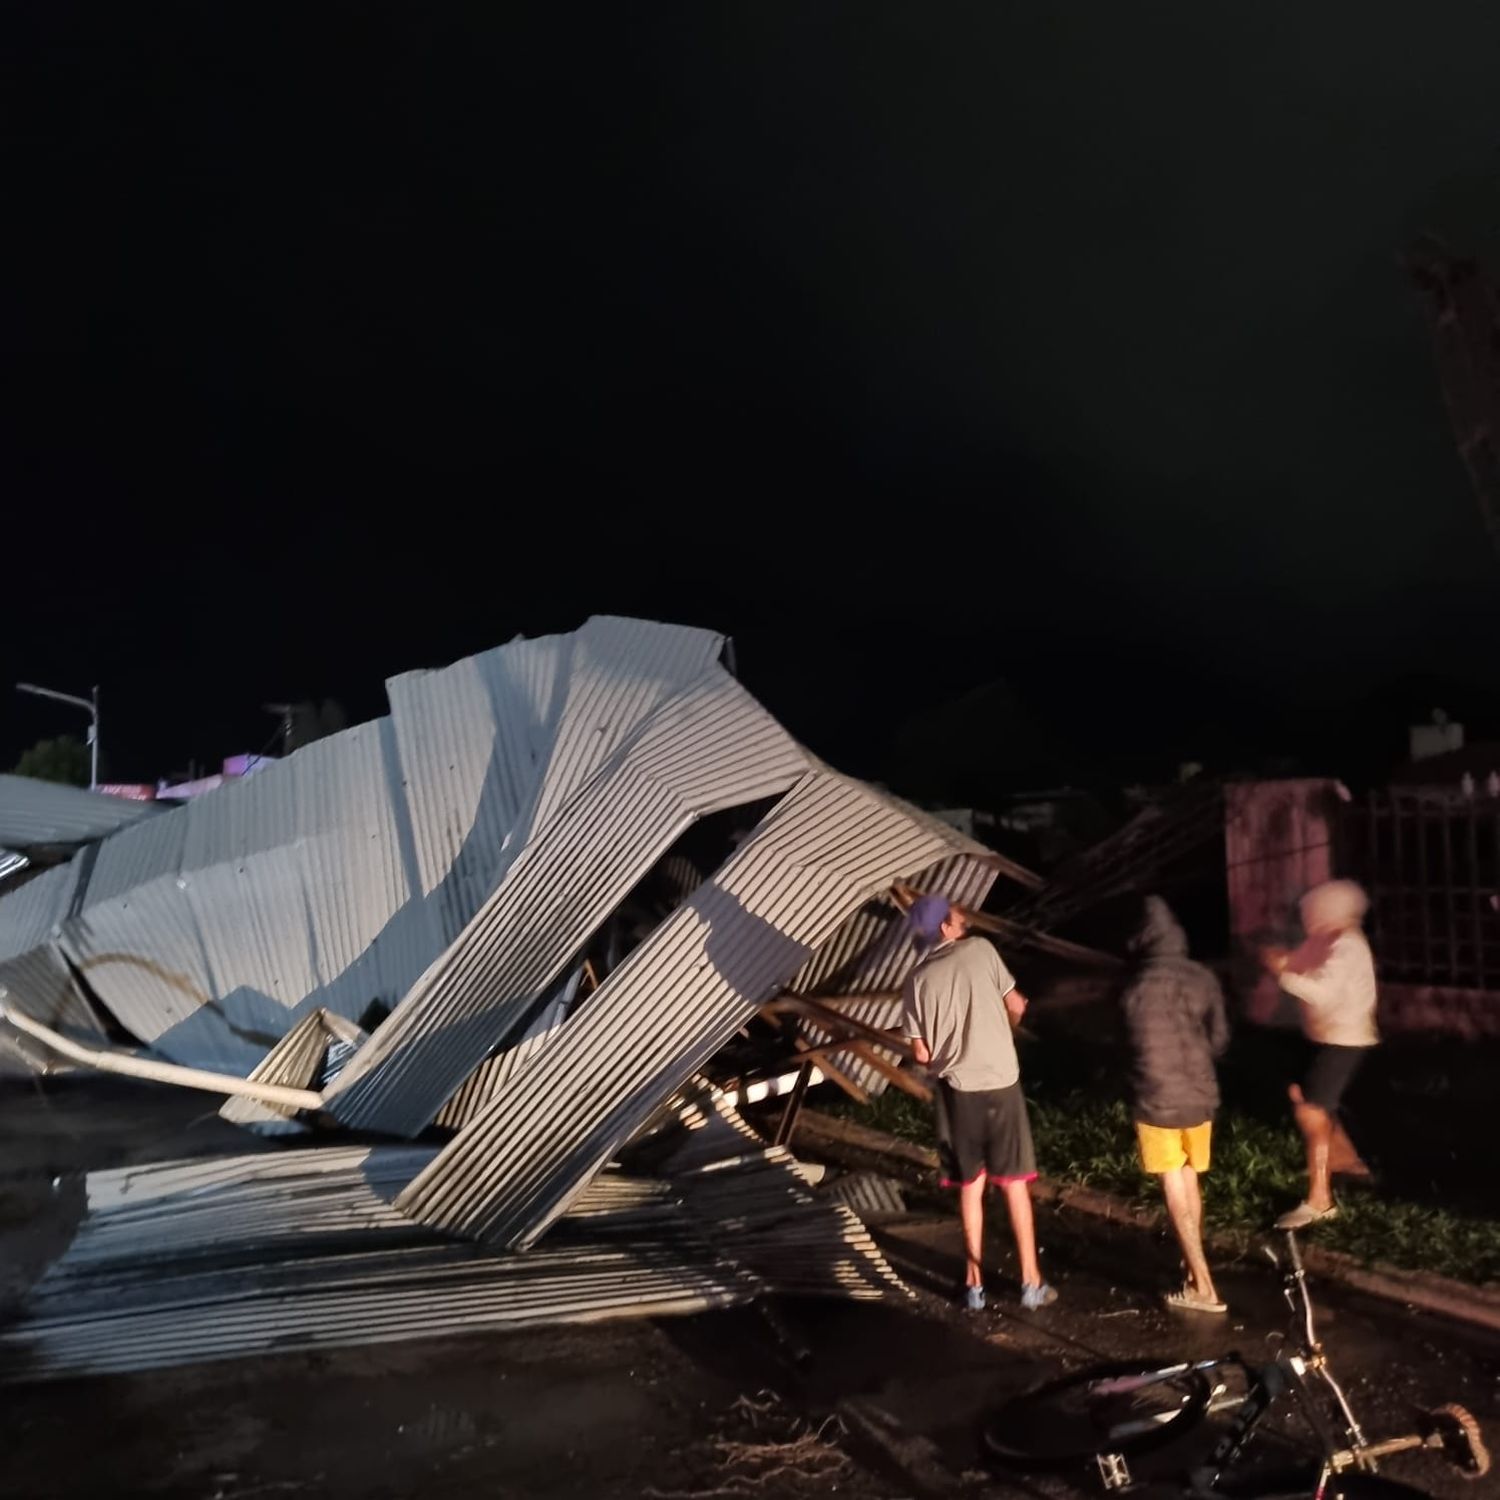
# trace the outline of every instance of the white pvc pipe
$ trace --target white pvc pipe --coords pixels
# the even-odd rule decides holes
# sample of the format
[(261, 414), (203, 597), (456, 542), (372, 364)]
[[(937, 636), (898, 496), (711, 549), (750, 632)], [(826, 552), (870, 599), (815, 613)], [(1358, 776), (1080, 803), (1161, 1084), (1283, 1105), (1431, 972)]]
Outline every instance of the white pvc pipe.
[(251, 1080), (163, 1062), (158, 1062), (111, 1051), (98, 1051), (79, 1045), (20, 1012), (0, 1004), (0, 1019), (72, 1061), (103, 1071), (222, 1094), (247, 1096), (268, 1103), (299, 1109), (322, 1109), (322, 1095), (317, 1092)]

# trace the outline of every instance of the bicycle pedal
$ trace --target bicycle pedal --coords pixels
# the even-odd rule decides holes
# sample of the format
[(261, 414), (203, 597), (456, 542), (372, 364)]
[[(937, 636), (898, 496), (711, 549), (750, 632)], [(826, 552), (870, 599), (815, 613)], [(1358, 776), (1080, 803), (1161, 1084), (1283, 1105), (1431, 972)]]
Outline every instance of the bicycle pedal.
[(1108, 1491), (1117, 1491), (1129, 1487), (1133, 1482), (1123, 1453), (1098, 1453), (1095, 1457), (1103, 1487)]

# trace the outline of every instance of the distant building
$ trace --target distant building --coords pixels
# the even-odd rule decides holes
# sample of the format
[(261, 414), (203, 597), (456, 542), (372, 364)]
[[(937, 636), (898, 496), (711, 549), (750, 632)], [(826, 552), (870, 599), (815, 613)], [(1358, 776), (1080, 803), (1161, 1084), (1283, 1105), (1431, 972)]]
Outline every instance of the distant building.
[(174, 783), (163, 780), (157, 783), (154, 794), (155, 800), (180, 802), (186, 801), (218, 788), (227, 782), (249, 776), (277, 763), (275, 757), (249, 754), (238, 754), (223, 760), (220, 773)]
[(1441, 754), (1414, 759), (1391, 774), (1387, 784), (1394, 789), (1440, 789), (1469, 796), (1488, 797), (1500, 796), (1500, 743), (1475, 743)]
[(1442, 710), (1434, 710), (1430, 724), (1411, 726), (1409, 730), (1409, 748), (1410, 760), (1415, 763), (1453, 753), (1462, 749), (1465, 742), (1464, 725), (1450, 722)]

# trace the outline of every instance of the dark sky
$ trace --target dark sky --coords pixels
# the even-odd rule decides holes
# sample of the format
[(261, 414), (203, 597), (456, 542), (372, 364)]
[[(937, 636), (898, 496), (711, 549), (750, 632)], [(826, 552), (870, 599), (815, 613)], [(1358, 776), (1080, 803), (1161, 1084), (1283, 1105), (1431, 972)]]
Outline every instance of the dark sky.
[[(359, 718), (383, 710), (383, 677), (612, 610), (715, 626), (735, 635), (745, 679), (796, 731), (851, 771), (879, 772), (892, 730), (916, 712), (997, 678), (1084, 759), (1169, 767), (1181, 756), (1280, 751), (1332, 763), (1355, 753), (1412, 679), (1451, 677), (1457, 706), (1500, 692), (1500, 575), (1452, 444), (1419, 306), (1395, 258), (1423, 230), (1500, 263), (1500, 9), (1489, 0), (1421, 6), (965, 5), (847, 4), (309, 7), (25, 7), (4, 21), (24, 108), (6, 177), (7, 281), (2, 673), (77, 691), (101, 683), (113, 775), (144, 778), (265, 742), (264, 699), (335, 695)], [(0, 703), (0, 760), (69, 719), (9, 694)]]

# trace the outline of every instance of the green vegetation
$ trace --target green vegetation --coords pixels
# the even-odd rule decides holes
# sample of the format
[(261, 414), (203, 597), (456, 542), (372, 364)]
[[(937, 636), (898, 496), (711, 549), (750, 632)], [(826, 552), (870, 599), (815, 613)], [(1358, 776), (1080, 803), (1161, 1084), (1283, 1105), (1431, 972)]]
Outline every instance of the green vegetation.
[[(1357, 1188), (1341, 1195), (1341, 1217), (1315, 1231), (1317, 1245), (1351, 1254), (1363, 1263), (1432, 1271), (1476, 1285), (1500, 1280), (1500, 1219), (1459, 1214), (1447, 1208)], [(1128, 1110), (1122, 1100), (1100, 1091), (1050, 1086), (1044, 1076), (1036, 1086), (1028, 1074), (1031, 1116), (1039, 1161), (1044, 1175), (1058, 1184), (1086, 1186), (1154, 1211), (1160, 1208), (1159, 1192), (1139, 1168)], [(1212, 1170), (1205, 1180), (1205, 1215), (1211, 1231), (1241, 1235), (1267, 1226), (1302, 1194), (1303, 1168), (1300, 1141), (1288, 1116), (1278, 1124), (1229, 1107), (1215, 1121)], [(908, 1141), (931, 1146), (934, 1133), (930, 1109), (898, 1091), (890, 1090), (863, 1108), (845, 1100), (830, 1106), (831, 1111)]]
[(90, 777), (90, 757), (87, 747), (74, 736), (65, 735), (41, 740), (23, 753), (15, 768), (15, 774), (40, 780), (87, 788)]

